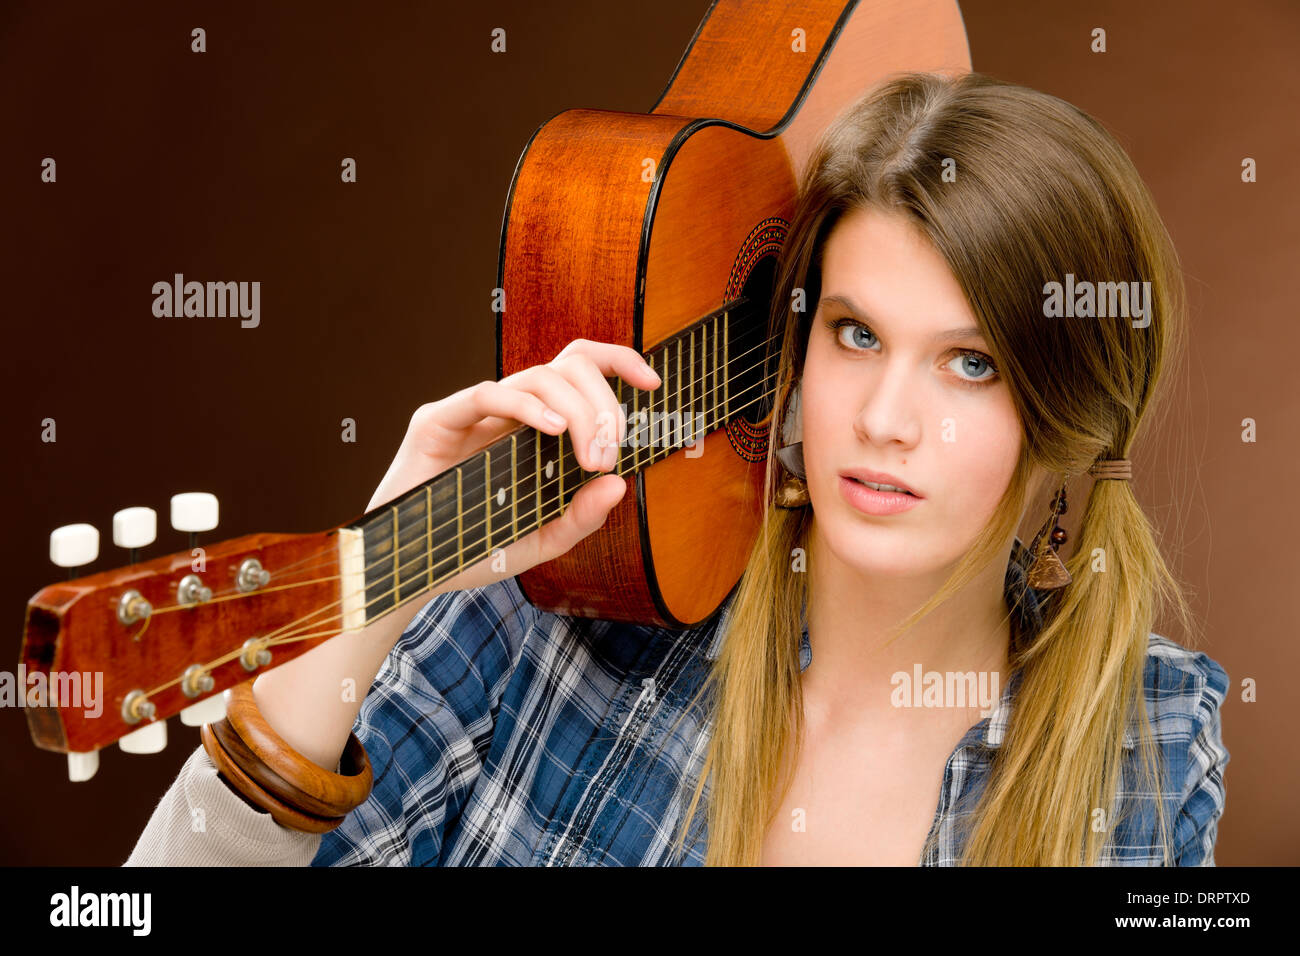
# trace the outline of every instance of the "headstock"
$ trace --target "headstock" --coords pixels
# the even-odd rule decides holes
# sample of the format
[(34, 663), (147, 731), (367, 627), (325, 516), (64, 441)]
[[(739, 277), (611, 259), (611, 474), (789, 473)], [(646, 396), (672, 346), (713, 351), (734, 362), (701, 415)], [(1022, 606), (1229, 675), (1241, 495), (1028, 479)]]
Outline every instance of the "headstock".
[[(36, 746), (68, 754), (71, 780), (88, 780), (97, 770), (99, 749), (117, 740), (124, 752), (151, 753), (166, 747), (166, 718), (179, 713), (183, 723), (195, 726), (224, 717), (224, 690), (296, 657), (344, 629), (339, 554), (340, 528), (309, 535), (257, 534), (199, 547), (196, 535), (216, 528), (218, 507), (214, 496), (195, 492), (172, 497), (172, 526), (190, 535), (190, 549), (135, 564), (138, 550), (154, 542), (157, 514), (150, 508), (127, 508), (113, 516), (113, 542), (129, 551), (133, 564), (49, 585), (28, 601), (15, 704), (24, 707)], [(92, 525), (63, 526), (51, 534), (50, 559), (71, 571), (97, 559), (99, 534)]]

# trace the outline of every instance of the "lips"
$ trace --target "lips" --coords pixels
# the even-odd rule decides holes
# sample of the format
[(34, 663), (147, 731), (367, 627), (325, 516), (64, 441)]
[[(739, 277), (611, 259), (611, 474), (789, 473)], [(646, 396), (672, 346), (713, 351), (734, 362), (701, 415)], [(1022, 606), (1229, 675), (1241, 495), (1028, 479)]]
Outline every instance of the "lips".
[(851, 469), (840, 472), (842, 476), (862, 482), (869, 481), (878, 484), (891, 485), (904, 491), (917, 498), (924, 498), (919, 492), (899, 478), (887, 473), (876, 472), (865, 469)]

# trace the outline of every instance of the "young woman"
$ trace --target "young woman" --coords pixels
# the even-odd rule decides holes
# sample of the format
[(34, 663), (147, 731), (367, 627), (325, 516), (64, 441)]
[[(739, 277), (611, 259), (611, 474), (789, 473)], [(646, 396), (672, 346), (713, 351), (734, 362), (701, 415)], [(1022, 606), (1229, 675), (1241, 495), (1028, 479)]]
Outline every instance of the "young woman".
[[(363, 631), (338, 637), (256, 680), (256, 705), (288, 745), (323, 768), (335, 769), (353, 728), (375, 768), (372, 795), (324, 837), (284, 828), (227, 789), (202, 747), (188, 760), (128, 863), (499, 864), (1212, 864), (1227, 760), (1218, 717), (1228, 678), (1217, 663), (1150, 631), (1160, 610), (1171, 609), (1192, 634), (1193, 621), (1130, 485), (1127, 460), (1186, 331), (1181, 278), (1172, 244), (1132, 163), (1099, 124), (1062, 100), (980, 76), (902, 75), (878, 87), (831, 127), (809, 166), (778, 270), (773, 314), (783, 325), (783, 400), (769, 446), (766, 521), (739, 586), (708, 625), (684, 632), (559, 617), (527, 605), (512, 576), (565, 550), (599, 526), (626, 488), (617, 474), (591, 479), (564, 516), (507, 550), (505, 574), (482, 564)], [(623, 420), (605, 374), (651, 390), (660, 382), (633, 351), (579, 340), (547, 364), (421, 407), (371, 507), (398, 496), (521, 422), (554, 433), (569, 429), (586, 469), (609, 472), (619, 460), (596, 423)], [(1073, 552), (1057, 558), (1067, 501), (1080, 512)], [(362, 702), (338, 701), (346, 678), (372, 689)], [(1027, 550), (1016, 535), (1023, 519), (1039, 530)], [(1053, 282), (1069, 290), (1070, 308), (1056, 309)], [(1121, 282), (1128, 312), (1086, 307), (1117, 303)], [(192, 827), (197, 806), (205, 808), (206, 830)]]

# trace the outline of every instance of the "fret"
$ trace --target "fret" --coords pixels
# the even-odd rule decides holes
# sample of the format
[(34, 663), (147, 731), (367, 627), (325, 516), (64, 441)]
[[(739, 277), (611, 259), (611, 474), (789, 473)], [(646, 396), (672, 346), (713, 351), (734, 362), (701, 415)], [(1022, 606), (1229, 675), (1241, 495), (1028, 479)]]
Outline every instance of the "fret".
[[(492, 499), (487, 486), (492, 470), (490, 448), (478, 453), (474, 458), (462, 463), (465, 473), (461, 486), (459, 515), (463, 515), (458, 524), (459, 568), (463, 569), (474, 564), (488, 552), (482, 547), (490, 528), (494, 527), (491, 509)], [(483, 480), (474, 477), (476, 467), (481, 464), (483, 471)]]
[(689, 381), (689, 398), (692, 415), (691, 421), (692, 441), (697, 440), (699, 426), (695, 401), (695, 381), (696, 377), (695, 360), (695, 329), (691, 328), (688, 339), (689, 365), (690, 370)]
[(366, 620), (372, 620), (421, 590), (426, 576), (428, 555), (424, 546), (426, 525), (425, 492), (422, 487), (385, 506), (359, 525), (362, 535), (363, 557), (362, 571), (365, 593), (364, 607)]
[(539, 528), (543, 525), (542, 506), (542, 496), (541, 492), (542, 486), (541, 470), (542, 466), (542, 448), (541, 444), (542, 432), (534, 430), (534, 471), (536, 494), (536, 508), (535, 527)]
[(705, 373), (707, 382), (707, 376), (712, 373), (713, 385), (705, 387), (705, 401), (706, 405), (705, 412), (710, 422), (714, 421), (713, 416), (716, 401), (717, 363), (717, 350), (716, 317), (714, 321), (715, 327), (711, 342), (712, 350), (707, 361)]
[(426, 486), (429, 514), (429, 581), (434, 587), (462, 571), (462, 556), (464, 520), (462, 493), (463, 489), (462, 471), (460, 465), (439, 476)]
[[(620, 429), (620, 423), (617, 418), (610, 421), (608, 426), (609, 440), (614, 444), (615, 458), (610, 474), (619, 474), (623, 451), (619, 435)], [(617, 376), (604, 378), (618, 401), (622, 382)], [(621, 415), (621, 405), (618, 414)]]
[(559, 514), (563, 514), (565, 506), (564, 491), (564, 440), (565, 432), (561, 432), (558, 437), (556, 463), (555, 467), (558, 474), (558, 490)]
[(396, 558), (393, 585), (393, 606), (423, 590), (430, 554), (426, 544), (426, 527), (429, 521), (426, 505), (426, 494), (417, 489), (395, 502), (395, 515), (396, 526), (395, 539)]
[[(394, 545), (393, 550), (393, 576), (392, 585), (395, 595), (400, 595), (400, 573), (401, 569), (400, 560), (400, 534), (399, 511), (398, 507), (393, 507), (392, 512)], [(395, 597), (394, 604), (399, 603)]]
[(539, 477), (537, 495), (537, 527), (555, 516), (555, 512), (549, 509), (553, 502), (557, 500), (556, 491), (560, 486), (559, 457), (563, 431), (559, 435), (537, 432), (537, 466)]
[(671, 451), (671, 438), (673, 431), (672, 419), (673, 407), (670, 369), (672, 350), (670, 344), (661, 349), (664, 369), (661, 380), (661, 401), (662, 407), (659, 434), (656, 440), (660, 458), (666, 457)]
[(519, 539), (518, 524), (517, 503), (519, 495), (519, 482), (517, 470), (517, 433), (511, 433), (510, 437), (511, 445), (511, 488), (512, 530), (511, 541)]
[(515, 484), (515, 458), (514, 443), (502, 438), (486, 450), (492, 476), (487, 489), (489, 497), (487, 511), (492, 531), (486, 542), (483, 553), (489, 555), (496, 549), (504, 547), (517, 539), (512, 535), (513, 517), (516, 513), (518, 490)]
[(486, 549), (490, 553), (492, 532), (491, 511), (492, 494), (491, 489), (491, 453), (489, 448), (484, 454), (484, 503), (485, 513), (484, 517)]
[(572, 499), (589, 476), (585, 471), (579, 461), (573, 443), (570, 442), (557, 463), (557, 468), (562, 475), (567, 475), (570, 479), (561, 487), (560, 505), (561, 509), (566, 511)]
[[(626, 402), (624, 391), (626, 384), (620, 377), (616, 377), (613, 385), (619, 407), (619, 413), (622, 420), (616, 433), (616, 438), (619, 430), (626, 432), (628, 423)], [(626, 436), (620, 443), (617, 455), (614, 473), (624, 474), (619, 470), (622, 464), (624, 452), (623, 446), (626, 442)]]
[(425, 485), (426, 537), (426, 547), (428, 576), (427, 587), (431, 589), (434, 585), (433, 562), (434, 546), (433, 533), (432, 484)]
[(462, 489), (462, 466), (456, 466), (456, 506), (457, 512), (456, 516), (457, 532), (456, 552), (457, 562), (457, 573), (463, 570), (464, 564), (463, 524), (464, 524)]
[[(646, 438), (649, 451), (647, 464), (653, 464), (657, 459), (658, 450), (661, 439), (663, 416), (663, 408), (656, 408), (656, 393), (652, 391), (649, 397), (649, 407), (647, 413), (647, 433)], [(651, 369), (659, 375), (661, 381), (661, 385), (666, 383), (666, 368), (662, 371), (655, 368), (655, 358), (663, 352), (652, 352), (648, 358)]]
[(701, 367), (699, 371), (699, 390), (701, 390), (701, 400), (702, 410), (706, 421), (712, 421), (712, 402), (710, 389), (708, 389), (708, 371), (711, 367), (708, 357), (708, 353), (712, 340), (708, 335), (708, 323), (699, 328), (703, 334), (703, 340), (701, 350), (699, 350), (699, 363)]
[(395, 543), (392, 531), (392, 508), (386, 508), (363, 525), (363, 573), (365, 589), (365, 619), (370, 620), (391, 606), (391, 582), (396, 553)]
[(674, 439), (670, 445), (675, 450), (682, 442), (683, 427), (682, 408), (682, 344), (679, 337), (676, 342), (676, 355), (677, 371), (676, 380), (677, 388), (675, 398), (675, 403), (678, 414), (675, 424), (676, 425)]
[(632, 471), (640, 470), (639, 441), (638, 429), (639, 425), (639, 397), (640, 389), (632, 388), (633, 404), (632, 416), (629, 422), (629, 438), (632, 443)]
[(660, 450), (659, 454), (660, 458), (666, 457), (672, 452), (672, 437), (674, 433), (673, 420), (675, 406), (673, 400), (673, 393), (670, 383), (670, 374), (672, 350), (671, 345), (665, 345), (662, 350), (664, 369), (661, 388), (662, 394), (662, 415), (659, 442)]

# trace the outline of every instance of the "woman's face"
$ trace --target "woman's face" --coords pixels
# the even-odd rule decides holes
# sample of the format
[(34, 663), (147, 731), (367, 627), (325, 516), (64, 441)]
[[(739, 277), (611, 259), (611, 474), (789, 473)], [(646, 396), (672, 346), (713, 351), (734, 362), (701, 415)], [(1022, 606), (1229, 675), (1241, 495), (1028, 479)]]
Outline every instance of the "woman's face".
[[(829, 236), (824, 251), (820, 303), (815, 303), (800, 397), (804, 463), (818, 533), (838, 559), (864, 574), (900, 577), (944, 573), (961, 557), (987, 523), (1013, 474), (1022, 439), (1018, 416), (965, 297), (945, 262), (908, 218), (872, 208), (846, 212)], [(856, 468), (889, 475), (879, 481), (909, 487), (918, 497), (881, 496), (843, 476)]]

